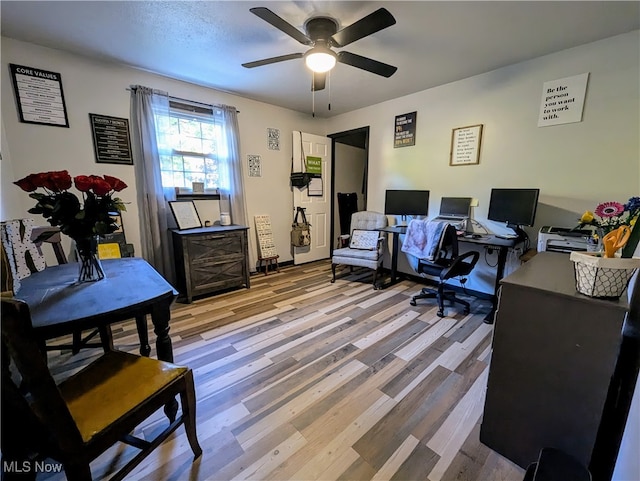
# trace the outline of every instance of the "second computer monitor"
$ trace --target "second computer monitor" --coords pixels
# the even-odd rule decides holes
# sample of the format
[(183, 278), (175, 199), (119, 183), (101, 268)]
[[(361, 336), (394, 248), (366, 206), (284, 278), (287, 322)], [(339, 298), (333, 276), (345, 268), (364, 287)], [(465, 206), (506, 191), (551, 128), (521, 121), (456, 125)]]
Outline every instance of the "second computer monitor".
[(429, 199), (429, 190), (386, 190), (385, 197), (385, 214), (390, 215), (399, 215), (405, 217), (409, 215), (414, 216), (418, 215), (425, 216), (428, 214)]
[(464, 197), (441, 197), (439, 216), (459, 218), (468, 218), (470, 215), (470, 210), (472, 198)]
[(518, 188), (505, 189), (501, 188), (494, 188), (491, 192), (490, 202), (488, 209), (488, 219), (497, 222), (505, 222), (509, 227), (534, 226), (539, 194), (539, 189), (535, 188), (526, 189)]
[(385, 214), (390, 215), (401, 216), (401, 221), (398, 225), (406, 225), (407, 216), (428, 216), (429, 194), (429, 190), (386, 190), (385, 197)]

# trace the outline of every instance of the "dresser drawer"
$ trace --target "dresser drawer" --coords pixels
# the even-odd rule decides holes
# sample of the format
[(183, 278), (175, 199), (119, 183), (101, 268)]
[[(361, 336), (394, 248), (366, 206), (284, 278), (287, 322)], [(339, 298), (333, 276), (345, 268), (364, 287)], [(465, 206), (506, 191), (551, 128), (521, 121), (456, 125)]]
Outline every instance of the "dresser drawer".
[(243, 285), (244, 279), (243, 275), (244, 269), (243, 258), (232, 260), (217, 260), (191, 265), (191, 282), (194, 287), (194, 295), (198, 295), (199, 292), (209, 292), (212, 290), (220, 290)]
[(201, 263), (208, 263), (213, 260), (230, 259), (239, 259), (243, 257), (243, 247), (242, 236), (238, 233), (201, 236), (189, 238), (187, 242), (188, 256), (192, 266)]

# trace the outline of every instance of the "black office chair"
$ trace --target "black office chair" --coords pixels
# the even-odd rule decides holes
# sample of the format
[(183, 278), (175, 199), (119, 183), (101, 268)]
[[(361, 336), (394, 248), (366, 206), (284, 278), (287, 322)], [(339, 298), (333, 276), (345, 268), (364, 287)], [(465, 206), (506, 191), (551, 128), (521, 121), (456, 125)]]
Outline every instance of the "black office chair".
[(555, 448), (544, 448), (540, 451), (538, 460), (528, 466), (523, 481), (592, 481), (591, 473), (574, 457)]
[(422, 289), (421, 293), (413, 297), (410, 302), (411, 306), (416, 306), (416, 300), (426, 298), (437, 298), (439, 309), (437, 313), (438, 317), (444, 317), (444, 301), (446, 300), (452, 303), (460, 303), (465, 307), (464, 314), (470, 313), (470, 303), (455, 296), (455, 292), (451, 290), (446, 290), (446, 281), (453, 278), (460, 277), (459, 281), (464, 286), (467, 277), (473, 269), (479, 259), (479, 252), (471, 251), (461, 255), (458, 254), (458, 241), (455, 227), (449, 224), (443, 230), (440, 248), (434, 260), (419, 259), (417, 273), (440, 278), (437, 289), (426, 287)]

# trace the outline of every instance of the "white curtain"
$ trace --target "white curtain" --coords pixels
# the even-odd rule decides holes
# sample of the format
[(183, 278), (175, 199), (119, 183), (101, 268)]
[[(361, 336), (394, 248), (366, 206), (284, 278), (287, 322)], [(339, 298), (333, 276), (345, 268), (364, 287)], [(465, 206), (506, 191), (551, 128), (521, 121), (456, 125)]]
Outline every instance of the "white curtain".
[(157, 135), (154, 113), (169, 117), (169, 101), (167, 93), (142, 86), (132, 86), (130, 107), (132, 144), (136, 182), (141, 242), (141, 256), (149, 262), (166, 280), (175, 285), (175, 280), (172, 241), (168, 224), (168, 207), (163, 190), (161, 177)]
[[(221, 186), (221, 211), (229, 211), (233, 224), (249, 226), (244, 193), (244, 184), (240, 151), (239, 129), (237, 111), (235, 107), (223, 105), (214, 107), (220, 113), (214, 117), (223, 121), (222, 137), (219, 141), (220, 151), (227, 154), (222, 155), (220, 161), (226, 174), (220, 177), (228, 179), (228, 183)], [(249, 269), (255, 272), (257, 259), (253, 249), (249, 249)]]

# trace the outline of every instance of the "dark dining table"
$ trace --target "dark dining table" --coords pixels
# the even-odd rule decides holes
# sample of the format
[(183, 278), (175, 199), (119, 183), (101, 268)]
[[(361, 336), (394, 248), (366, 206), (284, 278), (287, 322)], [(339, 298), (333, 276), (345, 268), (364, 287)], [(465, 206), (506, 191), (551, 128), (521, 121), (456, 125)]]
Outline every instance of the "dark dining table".
[[(48, 267), (21, 280), (21, 286), (14, 296), (28, 303), (35, 334), (43, 345), (47, 340), (70, 334), (78, 330), (99, 329), (104, 350), (113, 349), (113, 341), (109, 325), (135, 318), (140, 341), (140, 353), (146, 356), (150, 354), (146, 317), (150, 315), (156, 337), (157, 359), (173, 362), (172, 344), (169, 335), (170, 308), (178, 293), (148, 262), (141, 257), (101, 260), (106, 278), (93, 282), (77, 283), (79, 268), (75, 262)], [(177, 401), (164, 410), (170, 419), (174, 419), (177, 411)]]

